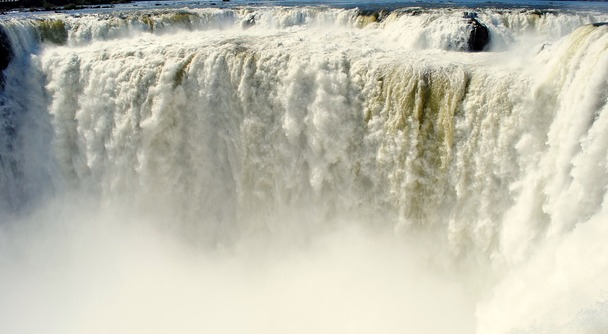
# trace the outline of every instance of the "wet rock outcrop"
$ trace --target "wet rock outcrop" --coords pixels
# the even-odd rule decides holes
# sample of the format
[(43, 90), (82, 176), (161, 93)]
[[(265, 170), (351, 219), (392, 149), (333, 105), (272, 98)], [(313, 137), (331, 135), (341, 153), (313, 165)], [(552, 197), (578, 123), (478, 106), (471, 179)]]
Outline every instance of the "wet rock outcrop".
[(477, 52), (484, 51), (488, 45), (490, 41), (490, 34), (488, 28), (484, 25), (478, 21), (476, 13), (472, 12), (464, 12), (464, 18), (468, 20), (467, 22), (468, 26), (467, 28), (469, 32), (468, 41), (468, 50), (466, 51)]
[(0, 26), (0, 89), (4, 87), (4, 83), (5, 79), (4, 75), (4, 71), (8, 66), (13, 57), (13, 53), (9, 38), (4, 28)]

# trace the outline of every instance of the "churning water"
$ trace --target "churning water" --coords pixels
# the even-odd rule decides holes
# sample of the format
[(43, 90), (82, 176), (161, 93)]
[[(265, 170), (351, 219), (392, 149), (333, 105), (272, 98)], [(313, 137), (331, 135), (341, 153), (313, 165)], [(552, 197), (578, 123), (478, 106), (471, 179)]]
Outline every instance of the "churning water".
[(126, 10), (2, 17), (0, 24), (3, 69), (0, 88), (0, 332), (15, 333), (604, 333), (608, 326), (608, 26), (593, 23), (608, 21), (608, 15), (600, 11), (477, 8), (477, 20), (488, 27), (491, 39), (484, 52), (466, 52), (470, 29), (461, 7), (406, 8), (378, 11), (319, 6), (208, 6), (200, 8)]

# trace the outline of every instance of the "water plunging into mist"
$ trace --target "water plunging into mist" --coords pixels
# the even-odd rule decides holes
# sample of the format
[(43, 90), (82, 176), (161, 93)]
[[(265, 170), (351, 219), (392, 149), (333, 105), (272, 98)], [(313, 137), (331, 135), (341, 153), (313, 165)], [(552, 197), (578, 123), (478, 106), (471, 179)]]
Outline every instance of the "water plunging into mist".
[(537, 12), (526, 10), (481, 10), (476, 17), (490, 30), (491, 40), (484, 53), (465, 53), (469, 29), (460, 9), (407, 9), (375, 13), (319, 7), (289, 8), (251, 8), (142, 11), (72, 15), (58, 14), (0, 21), (1, 40), (10, 46), (10, 61), (4, 72), (0, 96), (0, 325), (12, 333), (160, 333), (239, 332), (262, 333), (501, 333), (524, 332), (592, 333), (607, 330), (608, 249), (605, 245), (608, 174), (607, 166), (608, 26), (590, 24), (607, 20), (608, 15), (588, 12)]

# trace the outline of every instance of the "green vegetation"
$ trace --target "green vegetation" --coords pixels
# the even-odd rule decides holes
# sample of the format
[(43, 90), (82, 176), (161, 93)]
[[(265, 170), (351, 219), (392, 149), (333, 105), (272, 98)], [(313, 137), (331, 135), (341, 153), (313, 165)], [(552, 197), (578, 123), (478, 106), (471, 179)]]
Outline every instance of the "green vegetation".
[(39, 28), (40, 34), (42, 41), (46, 41), (51, 42), (57, 44), (63, 44), (67, 41), (68, 33), (66, 29), (65, 24), (63, 21), (56, 19), (49, 19), (45, 20), (41, 20), (39, 23)]
[(182, 84), (183, 80), (185, 77), (187, 73), (188, 67), (192, 61), (194, 57), (195, 56), (191, 55), (181, 64), (180, 64), (176, 71), (174, 78), (174, 88)]

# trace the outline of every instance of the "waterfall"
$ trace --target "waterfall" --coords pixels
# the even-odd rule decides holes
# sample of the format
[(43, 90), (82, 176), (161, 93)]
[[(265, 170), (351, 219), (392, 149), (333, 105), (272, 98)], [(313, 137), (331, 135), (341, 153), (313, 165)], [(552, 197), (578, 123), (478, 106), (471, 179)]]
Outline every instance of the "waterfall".
[[(450, 309), (444, 315), (419, 315), (424, 319), (443, 319), (458, 332), (500, 333), (534, 331), (590, 332), (608, 328), (600, 314), (606, 306), (608, 252), (604, 243), (608, 181), (607, 157), (608, 27), (597, 23), (608, 19), (603, 13), (486, 9), (476, 12), (477, 20), (487, 26), (492, 38), (485, 52), (465, 53), (469, 29), (461, 11), (449, 9), (406, 9), (372, 12), (324, 7), (242, 7), (120, 12), (78, 15), (55, 14), (0, 21), (0, 45), (9, 56), (0, 93), (0, 220), (0, 249), (7, 252), (0, 260), (19, 274), (42, 273), (54, 277), (48, 259), (32, 245), (49, 239), (51, 263), (66, 268), (68, 280), (91, 279), (81, 261), (100, 261), (90, 266), (101, 272), (114, 271), (112, 259), (127, 256), (117, 264), (134, 267), (122, 271), (143, 278), (148, 271), (174, 284), (183, 279), (197, 297), (186, 301), (194, 306), (207, 292), (191, 278), (212, 275), (203, 282), (212, 286), (225, 279), (255, 305), (265, 293), (274, 296), (266, 306), (290, 319), (275, 303), (290, 303), (269, 291), (275, 283), (288, 294), (307, 284), (353, 314), (366, 314), (355, 333), (374, 323), (386, 333), (406, 329), (440, 333), (450, 329), (426, 322), (377, 324), (393, 313), (369, 313), (366, 307), (349, 309), (337, 282), (344, 279), (336, 268), (352, 273), (369, 270), (377, 260), (379, 272), (405, 280), (401, 283), (368, 273), (347, 285), (382, 308), (401, 307), (413, 314), (440, 306), (431, 300), (442, 297)], [(259, 290), (238, 276), (249, 271), (244, 259), (259, 263), (269, 278)], [(267, 252), (296, 252), (293, 265), (243, 254), (271, 243)], [(253, 332), (273, 332), (272, 325), (244, 316)], [(36, 292), (48, 297), (52, 288), (64, 292), (66, 281), (59, 278)], [(423, 287), (415, 302), (386, 297), (392, 290), (407, 299), (420, 283)], [(73, 297), (73, 307), (88, 298), (110, 298), (84, 292)], [(237, 317), (250, 313), (252, 304), (235, 302)], [(222, 295), (239, 296), (222, 288), (209, 305), (222, 305)], [(328, 329), (337, 330), (348, 321), (336, 315)], [(306, 325), (295, 332), (326, 332), (327, 328)], [(158, 267), (137, 252), (138, 246), (160, 261)], [(120, 282), (109, 276), (108, 293), (117, 293)], [(83, 329), (98, 321), (87, 315), (78, 318)], [(34, 271), (16, 261), (20, 253), (33, 263)], [(163, 298), (179, 303), (185, 300), (162, 289)], [(9, 277), (0, 282), (0, 292), (19, 279)], [(35, 327), (20, 331), (21, 322), (12, 319), (15, 332), (35, 332)], [(298, 311), (306, 313), (309, 309), (295, 296)], [(216, 316), (227, 317), (231, 311), (220, 306)], [(121, 321), (105, 329), (122, 332)], [(289, 331), (288, 324), (281, 322), (275, 331)], [(198, 261), (192, 252), (210, 254)], [(76, 291), (90, 289), (81, 280)], [(315, 251), (328, 257), (315, 262)]]

